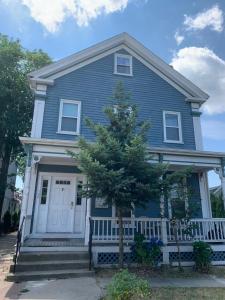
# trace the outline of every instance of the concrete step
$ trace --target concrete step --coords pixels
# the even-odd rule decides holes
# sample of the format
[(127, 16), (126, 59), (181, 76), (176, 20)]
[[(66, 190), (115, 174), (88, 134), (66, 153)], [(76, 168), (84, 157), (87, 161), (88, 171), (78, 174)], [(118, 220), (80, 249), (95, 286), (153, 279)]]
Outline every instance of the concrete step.
[[(32, 261), (18, 262), (18, 263), (16, 267), (16, 273), (19, 272), (40, 271), (50, 271), (67, 269), (69, 270), (84, 269), (88, 269), (89, 264), (89, 260), (57, 260), (55, 261), (39, 261), (30, 262)], [(10, 272), (13, 272), (14, 267), (12, 264), (10, 267)]]
[(86, 269), (71, 270), (65, 269), (67, 270), (44, 271), (40, 271), (24, 272), (19, 272), (14, 274), (10, 273), (7, 275), (6, 280), (9, 281), (15, 282), (30, 281), (40, 280), (49, 279), (57, 279), (72, 278), (87, 277), (91, 277), (94, 275), (94, 271), (89, 271)]
[(33, 252), (21, 252), (18, 258), (18, 262), (33, 262), (48, 261), (52, 261), (79, 260), (88, 260), (89, 256), (88, 257), (88, 252)]
[(86, 246), (26, 246), (22, 245), (20, 249), (21, 252), (57, 252), (78, 252), (87, 251), (88, 249), (88, 247)]

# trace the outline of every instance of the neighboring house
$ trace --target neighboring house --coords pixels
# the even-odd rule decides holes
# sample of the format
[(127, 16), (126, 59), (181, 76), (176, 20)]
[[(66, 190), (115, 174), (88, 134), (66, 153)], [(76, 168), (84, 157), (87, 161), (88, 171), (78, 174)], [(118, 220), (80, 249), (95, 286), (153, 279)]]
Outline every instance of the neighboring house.
[[(25, 217), (23, 232), (23, 242), (22, 251), (56, 251), (56, 247), (61, 244), (60, 251), (69, 251), (68, 238), (71, 242), (71, 250), (76, 251), (75, 242), (85, 250), (89, 240), (90, 227), (89, 219), (91, 218), (93, 226), (93, 244), (92, 251), (95, 264), (110, 264), (118, 260), (118, 226), (115, 207), (106, 206), (101, 199), (87, 199), (79, 197), (78, 192), (85, 177), (74, 160), (68, 155), (67, 150), (79, 151), (77, 141), (80, 136), (94, 142), (94, 134), (85, 126), (85, 117), (89, 117), (96, 122), (106, 122), (102, 109), (110, 103), (110, 98), (117, 82), (122, 81), (126, 90), (131, 93), (133, 102), (138, 106), (140, 120), (149, 120), (152, 126), (148, 138), (149, 151), (155, 160), (168, 163), (171, 171), (178, 170), (191, 166), (193, 173), (189, 181), (194, 192), (191, 198), (184, 203), (184, 208), (195, 203), (199, 206), (197, 217), (194, 221), (197, 226), (194, 230), (195, 238), (211, 242), (213, 246), (215, 263), (225, 263), (225, 245), (216, 242), (225, 242), (225, 221), (217, 221), (212, 219), (210, 200), (207, 179), (207, 172), (216, 168), (221, 174), (222, 186), (224, 191), (224, 173), (225, 153), (203, 151), (200, 119), (201, 115), (200, 107), (208, 99), (208, 95), (164, 62), (127, 33), (123, 33), (31, 73), (29, 77), (31, 86), (35, 93), (35, 104), (31, 137), (21, 137), (21, 141), (24, 145), (28, 155), (23, 196), (21, 220)], [(136, 208), (125, 223), (125, 242), (132, 241), (135, 230), (146, 234), (146, 238), (155, 237), (162, 239), (165, 244), (161, 261), (165, 263), (175, 263), (177, 256), (173, 232), (167, 219), (173, 217), (173, 209), (170, 199), (161, 199), (160, 202), (150, 198), (147, 209)], [(189, 264), (193, 260), (189, 237), (180, 230), (179, 238), (185, 245), (181, 246), (182, 260)], [(127, 252), (129, 247), (124, 247)]]
[(15, 188), (16, 178), (17, 168), (15, 162), (12, 162), (9, 166), (8, 170), (7, 187), (5, 194), (2, 210), (1, 218), (2, 220), (4, 216), (7, 211), (9, 211), (12, 216), (14, 212), (19, 212), (20, 208), (21, 201), (18, 200), (18, 197), (15, 196)]

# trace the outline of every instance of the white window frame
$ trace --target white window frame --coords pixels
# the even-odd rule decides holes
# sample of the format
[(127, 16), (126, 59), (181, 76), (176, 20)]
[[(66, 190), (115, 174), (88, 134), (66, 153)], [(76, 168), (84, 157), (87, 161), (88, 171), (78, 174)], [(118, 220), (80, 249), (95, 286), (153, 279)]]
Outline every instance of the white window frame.
[[(163, 111), (163, 124), (164, 138), (164, 142), (169, 143), (174, 143), (183, 144), (182, 130), (181, 119), (181, 114), (180, 112), (170, 111)], [(171, 140), (167, 139), (167, 133), (166, 131), (167, 127), (176, 128), (178, 128), (179, 136), (179, 140)], [(170, 126), (166, 126), (166, 115), (169, 114), (176, 115), (178, 119), (178, 127)]]
[[(116, 53), (114, 55), (114, 74), (118, 75), (127, 76), (133, 76), (133, 68), (132, 57), (131, 55)], [(117, 72), (117, 58), (119, 57), (128, 58), (130, 63), (130, 73), (123, 73)]]
[[(81, 102), (76, 100), (72, 100), (62, 99), (60, 101), (59, 115), (58, 124), (58, 129), (57, 133), (62, 134), (75, 135), (79, 135), (80, 133), (80, 128), (81, 110)], [(73, 117), (69, 117), (67, 118), (72, 118), (77, 119), (77, 131), (67, 131), (61, 130), (62, 116), (63, 118), (62, 112), (63, 114), (63, 107), (64, 103), (72, 104), (76, 104), (78, 105), (78, 109), (77, 118)]]

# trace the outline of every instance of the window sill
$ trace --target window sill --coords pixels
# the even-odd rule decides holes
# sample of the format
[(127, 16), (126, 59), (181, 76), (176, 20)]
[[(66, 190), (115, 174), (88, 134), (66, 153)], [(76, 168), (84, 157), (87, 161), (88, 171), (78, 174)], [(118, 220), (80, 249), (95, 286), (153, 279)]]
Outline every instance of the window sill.
[(132, 72), (131, 74), (119, 73), (115, 72), (112, 74), (117, 75), (125, 76), (129, 77), (133, 77), (133, 76)]
[(184, 144), (184, 142), (183, 141), (179, 141), (167, 140), (162, 141), (165, 143), (169, 143), (172, 144), (170, 143), (175, 144)]
[(80, 134), (80, 133), (65, 131), (57, 131), (56, 133), (58, 134), (71, 135), (79, 136)]

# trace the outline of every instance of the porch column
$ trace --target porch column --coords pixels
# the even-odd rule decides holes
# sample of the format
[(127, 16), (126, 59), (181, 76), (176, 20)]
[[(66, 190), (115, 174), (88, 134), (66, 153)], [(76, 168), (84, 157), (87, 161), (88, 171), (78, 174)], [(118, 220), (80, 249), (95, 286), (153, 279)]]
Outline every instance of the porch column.
[(89, 198), (88, 197), (87, 202), (86, 218), (85, 234), (85, 245), (88, 245), (89, 241), (90, 225), (90, 219), (89, 219), (91, 215), (91, 199)]
[(222, 158), (221, 161), (221, 168), (217, 171), (216, 172), (219, 176), (221, 181), (221, 185), (222, 195), (224, 208), (225, 210), (225, 158)]
[(209, 193), (208, 182), (207, 172), (200, 172), (199, 175), (199, 183), (200, 193), (201, 199), (202, 213), (203, 218), (212, 218), (212, 215), (211, 206)]

